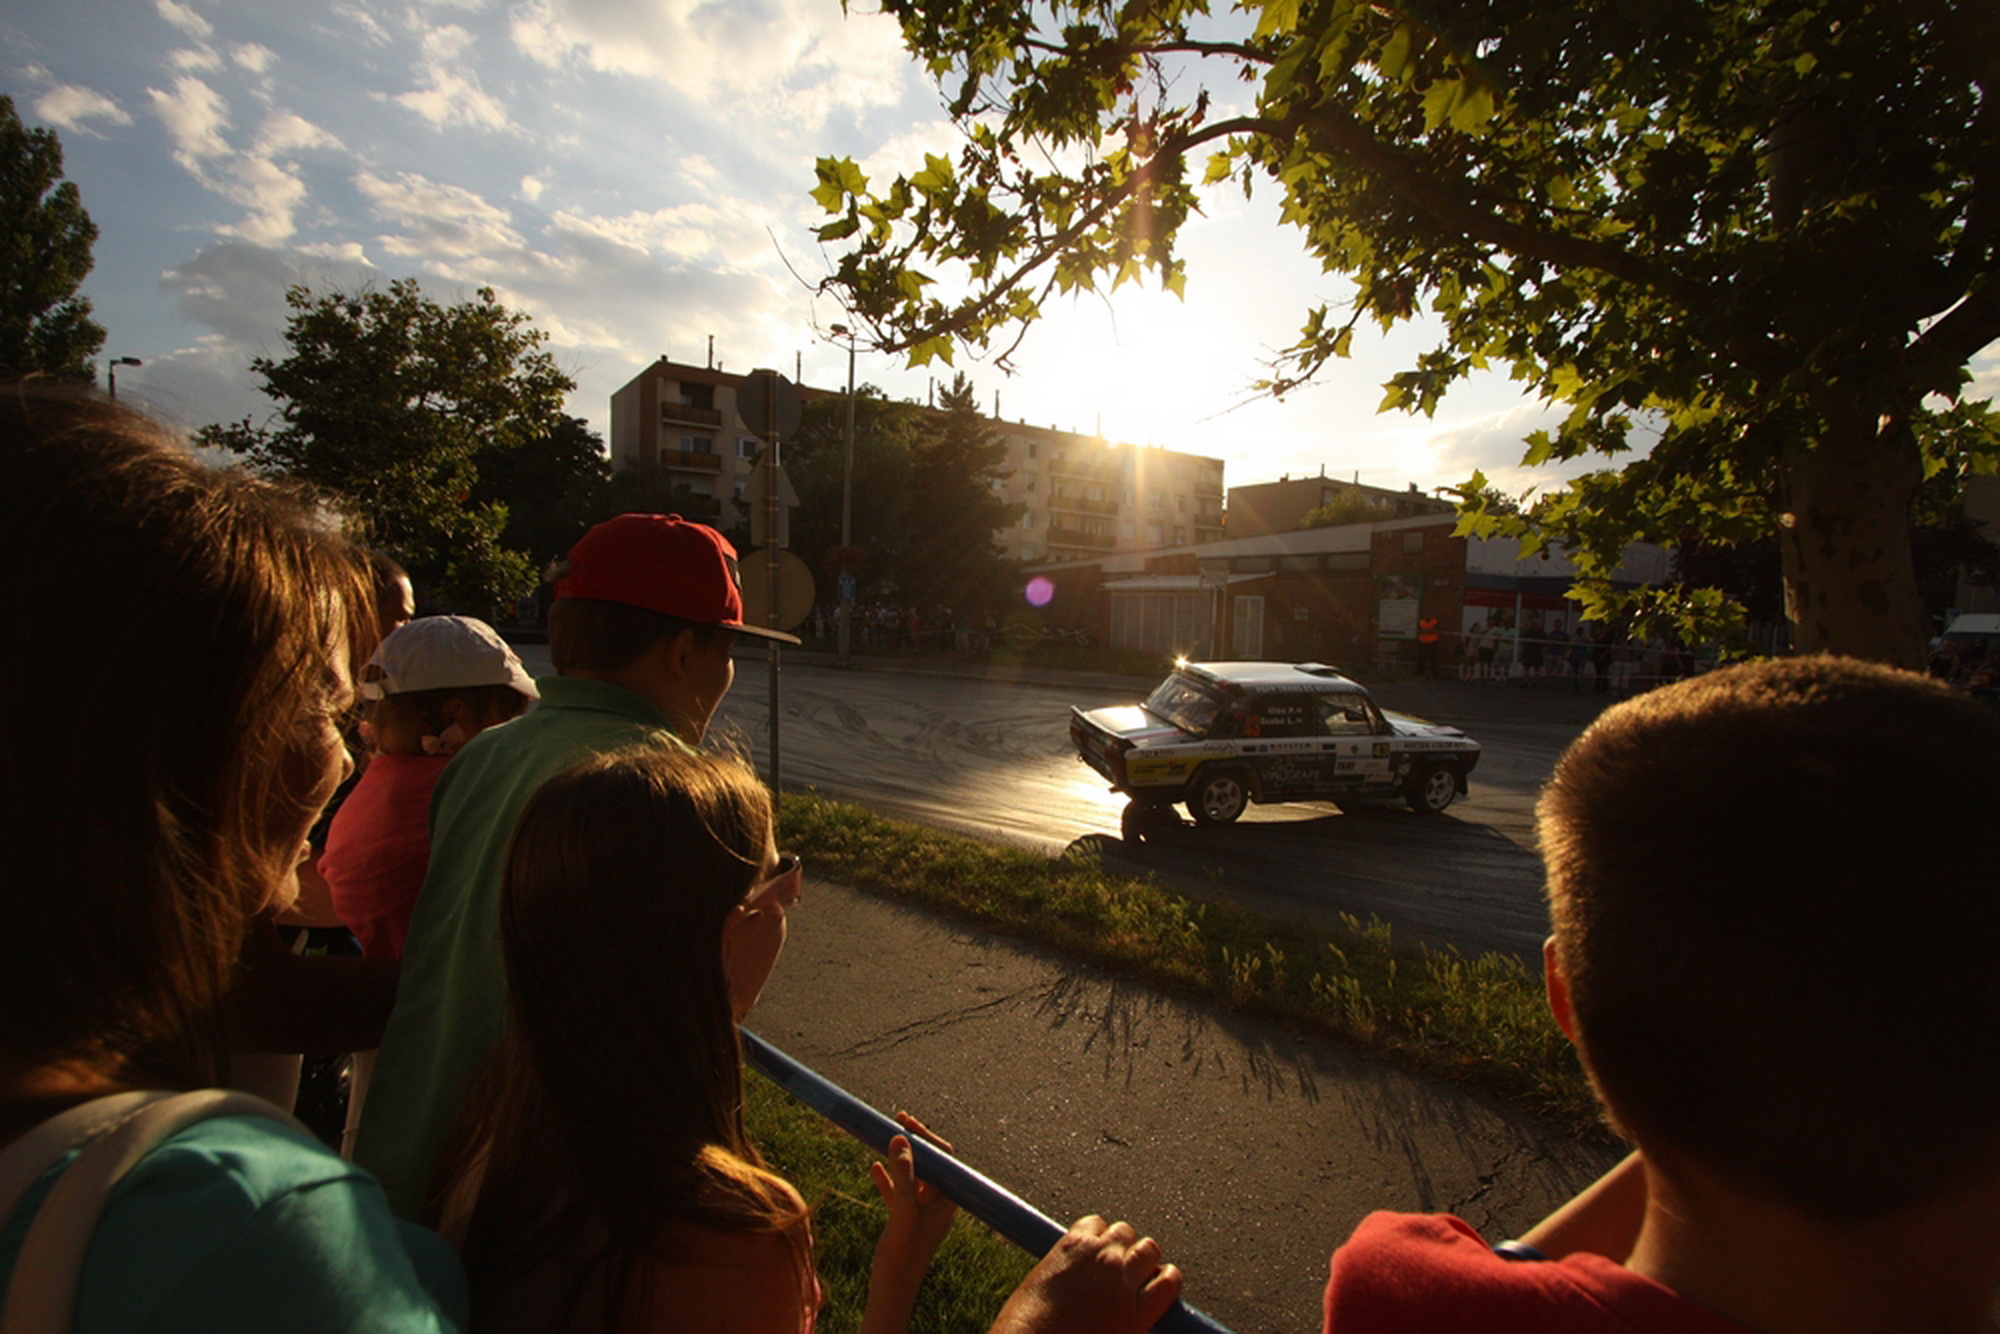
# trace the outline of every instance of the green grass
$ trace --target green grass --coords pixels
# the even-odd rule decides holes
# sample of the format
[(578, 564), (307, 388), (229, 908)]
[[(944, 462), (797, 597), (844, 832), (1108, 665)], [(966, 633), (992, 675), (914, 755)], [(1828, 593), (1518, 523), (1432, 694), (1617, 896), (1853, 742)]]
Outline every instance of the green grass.
[[(1086, 854), (1051, 859), (880, 816), (806, 792), (781, 798), (781, 839), (828, 879), (970, 920), (994, 931), (1034, 940), (1140, 981), (1330, 1035), (1372, 1057), (1414, 1072), (1487, 1088), (1583, 1137), (1609, 1140), (1574, 1055), (1546, 1011), (1539, 978), (1510, 956), (1400, 947), (1386, 923), (1343, 917), (1343, 928), (1331, 931), (1173, 893), (1148, 880), (1108, 875)], [(819, 1327), (829, 1334), (850, 1334), (859, 1327), (873, 1247), (886, 1218), (867, 1171), (873, 1154), (753, 1072), (746, 1082), (751, 1133), (775, 1169), (794, 1182), (814, 1209), (816, 1257), (827, 1300)], [(984, 1330), (1032, 1260), (981, 1225), (961, 1216), (930, 1271), (909, 1328), (926, 1331)]]
[[(836, 1130), (762, 1076), (750, 1071), (746, 1079), (747, 1120), (752, 1137), (773, 1168), (796, 1186), (813, 1209), (815, 1256), (826, 1299), (817, 1328), (825, 1334), (853, 1334), (861, 1321), (873, 1248), (887, 1218), (867, 1168), (874, 1155), (864, 1146)], [(961, 1214), (928, 1272), (909, 1326), (912, 1331), (984, 1331), (1006, 1298), (1033, 1264), (1030, 1256)]]
[(1586, 1137), (1605, 1136), (1596, 1106), (1572, 1051), (1546, 1011), (1540, 980), (1515, 957), (1398, 946), (1387, 923), (1344, 917), (1342, 929), (1329, 930), (1174, 893), (1149, 880), (1109, 875), (1086, 853), (1052, 859), (882, 817), (862, 808), (803, 792), (782, 797), (781, 840), (808, 856), (815, 873), (865, 891), (949, 913), (999, 932), (1033, 940), (1139, 980), (1256, 1015), (1288, 1021), (1335, 1037), (1364, 1054), (1422, 1075), (1442, 1077), (1491, 1090)]

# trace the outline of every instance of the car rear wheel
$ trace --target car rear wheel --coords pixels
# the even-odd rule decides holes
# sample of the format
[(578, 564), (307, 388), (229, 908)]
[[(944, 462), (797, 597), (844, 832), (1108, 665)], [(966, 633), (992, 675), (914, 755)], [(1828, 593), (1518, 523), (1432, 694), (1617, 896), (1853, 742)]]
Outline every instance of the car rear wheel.
[(1219, 770), (1206, 773), (1199, 777), (1186, 802), (1191, 817), (1203, 825), (1226, 824), (1235, 821), (1243, 812), (1248, 803), (1249, 796), (1243, 775), (1234, 770)]
[(1432, 765), (1421, 768), (1405, 790), (1406, 801), (1413, 810), (1422, 815), (1434, 815), (1442, 812), (1451, 805), (1458, 792), (1458, 775), (1455, 769), (1447, 765)]

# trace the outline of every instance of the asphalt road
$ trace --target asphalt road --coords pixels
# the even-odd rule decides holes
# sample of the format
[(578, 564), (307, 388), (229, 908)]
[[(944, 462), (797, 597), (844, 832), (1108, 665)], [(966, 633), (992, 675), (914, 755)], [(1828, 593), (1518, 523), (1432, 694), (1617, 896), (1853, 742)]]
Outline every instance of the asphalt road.
[[(1234, 826), (1173, 828), (1127, 839), (1123, 827), (1124, 800), (1077, 760), (1067, 735), (1069, 708), (1135, 702), (1152, 683), (1111, 678), (1007, 679), (941, 674), (946, 662), (845, 668), (793, 654), (781, 666), (779, 754), (784, 787), (812, 786), (889, 814), (1054, 851), (1086, 848), (1120, 870), (1150, 872), (1184, 892), (1232, 899), (1263, 911), (1331, 925), (1343, 914), (1381, 917), (1401, 939), (1537, 958), (1546, 927), (1532, 825), (1534, 796), (1562, 750), (1595, 711), (1597, 696), (1447, 682), (1403, 682), (1375, 692), (1385, 706), (1460, 725), (1485, 747), (1468, 795), (1440, 817), (1419, 817), (1398, 803), (1343, 814), (1327, 802), (1253, 807)], [(744, 654), (713, 731), (739, 740), (768, 776), (769, 674), (761, 655)]]

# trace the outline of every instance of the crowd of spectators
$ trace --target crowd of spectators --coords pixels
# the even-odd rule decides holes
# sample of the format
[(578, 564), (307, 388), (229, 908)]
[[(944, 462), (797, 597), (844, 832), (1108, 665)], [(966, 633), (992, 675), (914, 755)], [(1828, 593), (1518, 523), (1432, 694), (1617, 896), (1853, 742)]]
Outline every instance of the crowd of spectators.
[[(810, 1334), (821, 1303), (806, 1203), (764, 1163), (744, 1125), (740, 1035), (806, 895), (802, 858), (779, 850), (772, 798), (742, 758), (700, 750), (708, 720), (732, 682), (735, 636), (791, 637), (743, 624), (732, 547), (713, 529), (661, 515), (622, 515), (586, 533), (559, 574), (550, 636), (555, 675), (532, 681), (487, 626), (411, 619), (368, 555), (301, 495), (199, 462), (154, 424), (87, 392), (16, 385), (0, 390), (0, 560), (36, 575), (0, 656), (0, 940), (0, 1297), (7, 1329), (115, 1334), (229, 1329)], [(1624, 694), (1563, 754), (1536, 807), (1552, 931), (1542, 953), (1548, 1008), (1632, 1154), (1520, 1238), (1494, 1243), (1451, 1214), (1372, 1213), (1333, 1254), (1323, 1300), (1325, 1334), (1420, 1330), (1990, 1334), (2000, 1264), (2000, 910), (1990, 889), (2000, 788), (2000, 716), (1921, 674), (1826, 656), (1691, 672), (1683, 650), (1501, 616), (1466, 633), (1468, 679), (1589, 679)], [(995, 1334), (1140, 1334), (1168, 1311), (1182, 1277), (1131, 1225), (1086, 1215), (1030, 1272), (996, 1316)], [(231, 1090), (235, 1056), (332, 1038), (384, 1047), (351, 1163), (275, 1105)], [(901, 1334), (952, 1209), (916, 1174), (912, 1139), (936, 1138), (910, 1117), (872, 1175), (887, 1210), (860, 1330)], [(371, 943), (358, 968), (286, 966), (246, 948), (262, 924), (298, 911), (302, 868), (317, 857)], [(355, 789), (327, 864), (313, 830), (371, 746), (381, 769)], [(364, 840), (399, 827), (394, 873), (353, 881)], [(920, 644), (927, 618), (882, 610), (875, 629)], [(373, 734), (355, 755), (347, 725), (365, 695)], [(423, 840), (410, 813), (430, 791)]]

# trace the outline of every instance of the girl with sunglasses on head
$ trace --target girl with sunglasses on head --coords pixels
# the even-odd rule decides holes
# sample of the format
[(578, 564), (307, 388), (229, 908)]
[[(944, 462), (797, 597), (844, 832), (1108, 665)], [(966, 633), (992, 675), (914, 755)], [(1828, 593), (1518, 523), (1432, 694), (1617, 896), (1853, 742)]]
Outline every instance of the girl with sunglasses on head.
[[(744, 1129), (739, 1025), (755, 1003), (779, 956), (803, 885), (799, 860), (777, 855), (769, 794), (742, 759), (647, 749), (594, 758), (551, 779), (523, 810), (506, 865), (500, 926), (509, 987), (509, 1027), (501, 1049), (469, 1096), (456, 1148), (447, 1151), (433, 1198), (445, 1200), (444, 1232), (459, 1242), (473, 1290), (475, 1324), (484, 1331), (742, 1331), (746, 1334), (800, 1334), (811, 1329), (819, 1303), (807, 1207), (794, 1188), (766, 1168)], [(1149, 1327), (1179, 1291), (1179, 1273), (1126, 1224), (1083, 1219), (1008, 1300), (996, 1331), (1136, 1331)], [(908, 1139), (898, 1135), (873, 1175), (890, 1215), (874, 1258), (862, 1334), (900, 1334), (955, 1208), (916, 1179)]]
[(86, 392), (31, 384), (0, 387), (0, 565), (32, 583), (0, 621), (0, 942), (0, 1273), (7, 1327), (101, 1332), (243, 1329), (432, 1331), (451, 1328), (464, 1297), (462, 1274), (440, 1237), (392, 1219), (378, 1185), (267, 1103), (211, 1088), (229, 1078), (222, 1008), (251, 919), (293, 902), (309, 829), (350, 765), (337, 726), (352, 702), (354, 670), (373, 648), (373, 601), (358, 553), (298, 498), (242, 474), (204, 467), (155, 424)]

